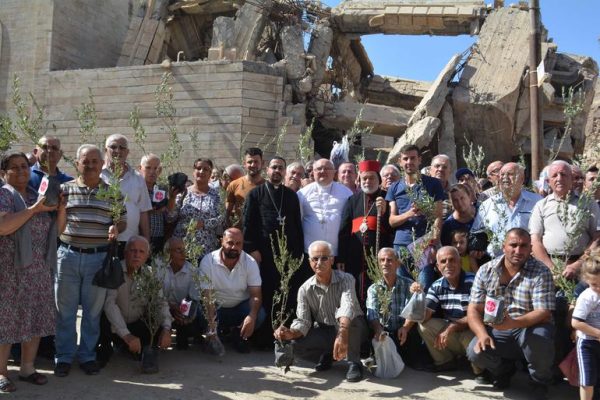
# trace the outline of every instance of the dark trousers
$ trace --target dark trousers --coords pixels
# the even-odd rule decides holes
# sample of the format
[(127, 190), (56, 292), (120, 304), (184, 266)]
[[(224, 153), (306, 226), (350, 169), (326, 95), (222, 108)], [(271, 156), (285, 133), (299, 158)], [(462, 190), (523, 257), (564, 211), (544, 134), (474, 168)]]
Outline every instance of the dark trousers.
[(404, 345), (400, 345), (398, 337), (397, 331), (388, 331), (390, 337), (393, 341), (399, 354), (406, 365), (412, 368), (416, 368), (431, 364), (433, 361), (427, 348), (419, 333), (416, 324), (409, 332)]
[(477, 354), (474, 351), (474, 347), (477, 342), (477, 337), (473, 338), (467, 350), (467, 355), (470, 361), (479, 367), (486, 369), (495, 376), (503, 375), (512, 371), (514, 367), (514, 361), (525, 358), (530, 375), (533, 380), (542, 384), (551, 384), (553, 379), (553, 366), (555, 350), (554, 339), (555, 328), (553, 324), (547, 323), (525, 328), (498, 331), (487, 326), (488, 333), (495, 343), (495, 349), (490, 348)]
[(175, 329), (176, 333), (176, 337), (177, 345), (186, 344), (190, 337), (198, 338), (206, 331), (207, 327), (207, 322), (202, 313), (198, 312), (195, 318), (188, 323), (184, 324), (181, 324), (174, 320), (173, 319), (172, 325), (172, 329)]
[[(316, 363), (318, 362), (321, 355), (325, 353), (333, 353), (333, 348), (337, 333), (337, 327), (329, 325), (319, 325), (310, 329), (306, 336), (294, 341), (294, 353), (298, 358), (307, 360)], [(363, 315), (353, 319), (348, 331), (348, 351), (347, 360), (351, 362), (360, 362), (360, 352), (361, 344), (367, 340), (368, 336), (368, 329)]]

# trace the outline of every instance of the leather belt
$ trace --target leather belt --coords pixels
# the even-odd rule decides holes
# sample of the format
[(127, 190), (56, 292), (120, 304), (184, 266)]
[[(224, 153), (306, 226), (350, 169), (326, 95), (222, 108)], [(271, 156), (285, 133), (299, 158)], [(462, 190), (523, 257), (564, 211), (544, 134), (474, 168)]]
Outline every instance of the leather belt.
[(107, 252), (109, 248), (109, 245), (97, 247), (91, 248), (82, 248), (71, 245), (65, 243), (61, 243), (61, 247), (62, 246), (69, 250), (80, 253), (85, 254), (94, 254), (96, 253)]

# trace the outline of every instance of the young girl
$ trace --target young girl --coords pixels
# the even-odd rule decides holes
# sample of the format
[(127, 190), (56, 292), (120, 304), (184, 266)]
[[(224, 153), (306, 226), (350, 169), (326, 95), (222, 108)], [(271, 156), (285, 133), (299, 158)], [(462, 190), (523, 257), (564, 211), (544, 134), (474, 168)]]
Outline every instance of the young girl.
[(576, 345), (579, 370), (580, 400), (589, 400), (593, 399), (594, 388), (598, 383), (598, 374), (600, 370), (600, 250), (594, 250), (584, 262), (581, 271), (582, 277), (589, 285), (578, 298), (573, 312), (572, 323), (573, 328), (577, 330), (577, 341)]
[(476, 273), (478, 269), (478, 266), (476, 262), (468, 253), (467, 245), (468, 243), (468, 231), (463, 229), (458, 229), (451, 232), (451, 246), (455, 247), (458, 251), (461, 258), (461, 265), (462, 269), (466, 272), (471, 272)]

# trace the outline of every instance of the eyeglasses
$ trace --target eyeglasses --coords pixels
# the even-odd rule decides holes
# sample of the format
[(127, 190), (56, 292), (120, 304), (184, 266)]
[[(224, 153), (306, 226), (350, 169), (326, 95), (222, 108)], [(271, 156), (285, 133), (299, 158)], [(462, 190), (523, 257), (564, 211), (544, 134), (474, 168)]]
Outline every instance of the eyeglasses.
[(126, 150), (129, 148), (125, 145), (120, 145), (114, 144), (109, 146), (108, 147), (108, 148), (114, 151), (117, 150)]
[(327, 261), (331, 258), (333, 258), (330, 256), (321, 256), (317, 257), (310, 257), (309, 260), (314, 263), (322, 262), (326, 262)]
[(318, 168), (314, 168), (314, 170), (320, 172), (325, 171), (329, 171), (334, 170), (334, 168), (328, 167), (316, 167)]

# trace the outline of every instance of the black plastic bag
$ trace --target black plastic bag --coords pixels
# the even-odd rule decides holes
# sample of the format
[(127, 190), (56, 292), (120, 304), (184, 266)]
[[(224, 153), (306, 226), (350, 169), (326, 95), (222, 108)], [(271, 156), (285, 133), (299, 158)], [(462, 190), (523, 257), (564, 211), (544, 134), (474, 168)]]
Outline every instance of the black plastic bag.
[(111, 241), (103, 263), (102, 268), (97, 271), (95, 275), (92, 283), (97, 286), (109, 289), (116, 289), (125, 282), (122, 266), (118, 254), (118, 241)]
[(294, 360), (293, 347), (293, 343), (289, 342), (281, 342), (277, 340), (274, 343), (275, 365), (280, 368), (284, 368), (284, 372), (288, 372), (290, 370), (290, 366), (293, 365)]

